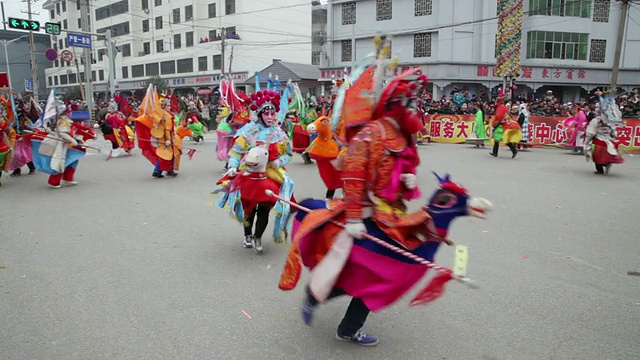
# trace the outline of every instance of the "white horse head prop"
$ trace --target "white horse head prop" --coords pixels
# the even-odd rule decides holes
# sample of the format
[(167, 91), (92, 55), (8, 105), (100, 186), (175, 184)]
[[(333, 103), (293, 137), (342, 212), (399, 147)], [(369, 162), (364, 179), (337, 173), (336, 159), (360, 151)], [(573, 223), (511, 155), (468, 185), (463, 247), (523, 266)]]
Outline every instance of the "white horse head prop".
[(260, 172), (265, 172), (267, 167), (268, 161), (268, 149), (261, 146), (257, 146), (250, 149), (248, 153), (246, 154), (244, 162), (247, 168), (246, 170), (251, 173)]

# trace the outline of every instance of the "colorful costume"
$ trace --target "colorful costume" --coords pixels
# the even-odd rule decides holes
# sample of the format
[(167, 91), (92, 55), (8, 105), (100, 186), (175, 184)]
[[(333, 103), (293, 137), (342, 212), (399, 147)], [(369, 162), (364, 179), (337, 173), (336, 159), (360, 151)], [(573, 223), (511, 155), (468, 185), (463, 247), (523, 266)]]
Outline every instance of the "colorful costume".
[(581, 109), (577, 109), (577, 110), (574, 116), (564, 121), (564, 125), (567, 130), (568, 135), (568, 139), (564, 145), (569, 148), (575, 153), (583, 151), (585, 140), (585, 131), (587, 126), (589, 122), (585, 113)]
[(612, 164), (620, 164), (624, 163), (624, 159), (619, 155), (618, 150), (620, 142), (616, 140), (617, 133), (616, 126), (623, 126), (622, 116), (613, 94), (608, 94), (600, 98), (600, 114), (590, 121), (586, 129), (586, 139), (584, 149), (588, 162), (591, 158), (595, 164), (596, 170), (595, 174), (608, 174)]
[(33, 159), (31, 144), (31, 139), (34, 137), (28, 133), (25, 133), (24, 130), (28, 130), (31, 125), (30, 121), (24, 116), (19, 121), (20, 124), (16, 123), (13, 130), (15, 134), (15, 140), (12, 145), (14, 151), (14, 155), (9, 166), (9, 171), (12, 171), (11, 176), (17, 176), (21, 175), (21, 167), (27, 165), (29, 169), (29, 174), (34, 174), (36, 170)]
[(518, 107), (518, 123), (521, 129), (522, 133), (522, 138), (520, 142), (517, 146), (517, 149), (520, 149), (522, 147), (527, 148), (530, 142), (529, 123), (530, 125), (529, 119), (530, 113), (527, 107), (527, 104), (523, 103)]
[[(374, 345), (379, 341), (375, 337), (365, 334), (360, 330), (374, 304), (362, 295), (368, 294), (374, 297), (383, 296), (384, 290), (362, 276), (366, 273), (344, 265), (356, 261), (358, 244), (366, 233), (390, 237), (401, 243), (407, 240), (394, 224), (403, 222), (407, 215), (404, 201), (418, 198), (421, 194), (417, 187), (416, 174), (419, 159), (415, 137), (422, 127), (422, 121), (416, 114), (417, 99), (427, 84), (426, 76), (416, 76), (417, 69), (406, 71), (387, 85), (380, 93), (381, 75), (384, 69), (381, 63), (389, 50), (387, 43), (380, 53), (379, 65), (368, 68), (346, 92), (342, 113), (348, 149), (346, 155), (337, 162), (342, 171), (344, 199), (327, 202), (323, 201), (316, 208), (331, 207), (318, 212), (319, 222), (308, 220), (317, 226), (306, 228), (316, 235), (312, 238), (296, 234), (281, 279), (280, 288), (287, 290), (292, 288), (299, 278), (301, 260), (313, 271), (302, 313), (304, 322), (310, 325), (314, 310), (318, 304), (332, 297), (347, 294), (354, 296), (336, 334), (339, 339), (352, 341), (364, 345)], [(344, 231), (327, 223), (331, 219), (346, 221)], [(303, 252), (308, 253), (307, 261), (299, 256)], [(372, 261), (375, 257), (360, 260)]]
[(9, 133), (10, 132), (13, 120), (10, 117), (9, 113), (3, 102), (3, 104), (0, 104), (0, 177), (2, 176), (2, 172), (8, 172), (12, 156), (12, 152), (11, 141)]
[(66, 107), (63, 102), (59, 101), (50, 101), (45, 110), (45, 114), (51, 113), (47, 109), (55, 107), (57, 114), (53, 120), (54, 124), (54, 132), (50, 133), (42, 140), (37, 137), (31, 140), (32, 144), (32, 151), (34, 163), (39, 172), (50, 174), (48, 184), (53, 188), (60, 188), (62, 179), (65, 185), (74, 185), (78, 183), (73, 179), (80, 159), (86, 154), (86, 150), (82, 146), (83, 142), (96, 137), (92, 129), (80, 121), (74, 122), (68, 117), (65, 111)]
[(111, 101), (107, 107), (107, 113), (103, 119), (99, 120), (98, 124), (101, 128), (101, 130), (105, 139), (110, 141), (112, 145), (112, 149), (109, 155), (109, 158), (121, 156), (123, 151), (130, 155), (132, 150), (135, 146), (135, 135), (128, 123), (128, 116), (122, 112), (118, 111), (118, 103), (115, 101)]
[(195, 102), (191, 101), (188, 104), (186, 119), (188, 129), (192, 132), (191, 138), (197, 143), (204, 140), (204, 136), (205, 130), (202, 117), (196, 106)]
[(340, 145), (333, 133), (331, 131), (330, 119), (325, 116), (321, 116), (307, 127), (308, 133), (317, 135), (309, 147), (306, 152), (311, 159), (315, 160), (321, 177), (327, 189), (325, 198), (330, 199), (335, 195), (335, 191), (343, 187), (341, 172), (333, 166), (333, 161), (337, 158), (340, 152)]
[(163, 172), (172, 177), (176, 176), (179, 169), (182, 150), (182, 137), (176, 132), (174, 120), (174, 116), (170, 111), (172, 105), (169, 99), (160, 100), (154, 87), (150, 85), (140, 107), (141, 107), (141, 115), (136, 120), (136, 124), (135, 128), (138, 139), (138, 145), (144, 155), (155, 167), (152, 175), (155, 179), (164, 177)]
[[(276, 114), (279, 110), (280, 95), (272, 91), (267, 90), (252, 94), (251, 98), (245, 97), (243, 101), (248, 103), (257, 118), (237, 131), (234, 144), (229, 153), (228, 172), (218, 183), (223, 187), (217, 191), (225, 194), (216, 204), (222, 208), (229, 207), (232, 215), (239, 221), (244, 224), (244, 240), (243, 244), (245, 248), (255, 247), (255, 251), (262, 252), (262, 236), (267, 226), (270, 210), (275, 204), (275, 200), (265, 194), (264, 190), (268, 189), (273, 190), (274, 185), (279, 189), (278, 193), (285, 198), (292, 198), (294, 185), (284, 168), (290, 161), (293, 154), (289, 138), (282, 130), (275, 119)], [(287, 236), (287, 224), (289, 213), (289, 206), (285, 204), (278, 204), (276, 208), (276, 223), (274, 227), (274, 242), (283, 243)], [(252, 148), (260, 147), (266, 154), (268, 164), (264, 164), (264, 170), (256, 158), (249, 158)], [(230, 183), (235, 177), (240, 177), (243, 181)], [(252, 229), (256, 219), (255, 233)], [(246, 178), (254, 180), (244, 182)], [(254, 151), (255, 157), (259, 154)]]
[(498, 97), (497, 100), (498, 105), (497, 105), (494, 118), (492, 122), (494, 143), (492, 152), (489, 152), (491, 156), (497, 157), (500, 143), (504, 140), (512, 152), (512, 158), (515, 158), (517, 154), (516, 143), (522, 139), (522, 133), (518, 124), (509, 114), (509, 108), (505, 105), (502, 97)]

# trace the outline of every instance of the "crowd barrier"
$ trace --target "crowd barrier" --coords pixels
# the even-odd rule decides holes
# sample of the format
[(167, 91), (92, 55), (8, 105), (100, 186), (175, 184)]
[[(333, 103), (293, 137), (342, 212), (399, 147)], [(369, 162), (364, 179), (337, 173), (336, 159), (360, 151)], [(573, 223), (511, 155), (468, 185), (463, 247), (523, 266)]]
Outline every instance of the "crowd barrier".
[[(425, 117), (425, 133), (430, 138), (430, 142), (441, 143), (451, 143), (456, 144), (465, 143), (467, 139), (472, 139), (475, 120), (475, 115), (452, 115), (430, 114)], [(529, 136), (528, 143), (534, 147), (539, 146), (558, 146), (567, 141), (568, 133), (564, 126), (564, 121), (569, 118), (563, 117), (529, 116)], [(640, 153), (640, 118), (623, 118), (625, 125), (617, 128), (617, 138), (621, 143), (621, 149), (631, 153)], [(488, 125), (486, 126), (487, 138), (490, 134)]]

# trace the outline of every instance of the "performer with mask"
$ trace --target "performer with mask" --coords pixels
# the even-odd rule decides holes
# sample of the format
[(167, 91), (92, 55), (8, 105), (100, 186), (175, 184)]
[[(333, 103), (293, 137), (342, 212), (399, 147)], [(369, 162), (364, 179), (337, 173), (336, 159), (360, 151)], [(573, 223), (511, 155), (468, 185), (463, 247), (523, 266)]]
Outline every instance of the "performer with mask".
[[(286, 198), (291, 198), (293, 191), (293, 183), (287, 174), (284, 168), (291, 160), (293, 153), (290, 139), (278, 125), (277, 116), (280, 105), (280, 95), (273, 91), (263, 90), (242, 99), (246, 104), (250, 103), (250, 108), (254, 117), (252, 121), (238, 130), (235, 135), (235, 141), (229, 153), (228, 170), (225, 176), (232, 178), (243, 173), (247, 168), (243, 162), (245, 156), (252, 147), (261, 146), (268, 149), (268, 164), (264, 175), (280, 187), (280, 195)], [(244, 197), (249, 195), (255, 197), (252, 202), (258, 205), (253, 209), (245, 209), (244, 219), (237, 219), (244, 222), (244, 234), (243, 247), (248, 248), (254, 247), (257, 252), (263, 252), (262, 236), (268, 224), (270, 211), (276, 201), (262, 191), (252, 191), (250, 181), (246, 187), (242, 186), (239, 190)], [(283, 242), (286, 232), (286, 221), (280, 221), (276, 220), (274, 228), (274, 242)], [(282, 213), (282, 209), (277, 208), (277, 212), (286, 220), (287, 215)], [(222, 208), (226, 205), (223, 201), (218, 204)]]
[(107, 113), (103, 119), (99, 120), (97, 125), (99, 125), (105, 139), (110, 141), (112, 145), (112, 149), (109, 155), (109, 158), (119, 157), (123, 152), (130, 155), (132, 150), (135, 146), (133, 141), (134, 139), (134, 131), (129, 127), (127, 118), (123, 113), (118, 110), (118, 103), (115, 101), (111, 101), (107, 107)]
[(584, 149), (587, 161), (593, 160), (596, 169), (595, 174), (600, 175), (608, 174), (612, 164), (620, 164), (624, 163), (624, 159), (619, 154), (618, 149), (620, 142), (616, 140), (617, 133), (616, 128), (624, 125), (619, 107), (616, 103), (613, 93), (608, 93), (604, 96), (597, 94), (600, 98), (600, 110), (594, 118), (589, 123), (586, 130)]

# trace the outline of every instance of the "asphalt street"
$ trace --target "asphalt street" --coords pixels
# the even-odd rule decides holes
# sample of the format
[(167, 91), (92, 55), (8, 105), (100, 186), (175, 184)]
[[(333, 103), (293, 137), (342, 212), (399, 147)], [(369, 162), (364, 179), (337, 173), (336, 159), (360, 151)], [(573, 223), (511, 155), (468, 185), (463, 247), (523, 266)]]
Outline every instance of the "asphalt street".
[[(596, 176), (584, 158), (561, 150), (536, 149), (512, 159), (504, 147), (498, 159), (488, 156), (489, 149), (477, 149), (464, 145), (431, 144), (420, 147), (419, 182), (426, 198), (437, 186), (431, 171), (449, 172), (473, 194), (491, 200), (495, 207), (486, 220), (463, 218), (453, 224), (450, 235), (454, 242), (470, 246), (469, 276), (481, 287), (474, 291), (456, 283), (448, 284), (447, 294), (435, 303), (420, 307), (407, 306), (418, 287), (390, 308), (370, 316), (363, 329), (381, 338), (378, 347), (370, 348), (335, 341), (335, 330), (346, 308), (348, 298), (333, 301), (318, 309), (313, 327), (305, 327), (299, 316), (304, 278), (296, 290), (284, 293), (276, 287), (288, 248), (267, 242), (263, 256), (242, 247), (242, 228), (221, 209), (210, 206), (216, 180), (222, 175), (223, 164), (215, 160), (213, 135), (209, 134), (204, 144), (188, 146), (198, 149), (193, 160), (184, 159), (178, 178), (152, 179), (152, 166), (137, 150), (133, 156), (105, 160), (108, 143), (97, 141), (105, 151), (83, 157), (77, 171), (78, 186), (49, 189), (44, 174), (11, 178), (3, 175), (0, 191), (0, 344), (0, 360), (70, 359), (340, 359), (537, 360), (550, 359), (637, 360), (640, 355), (640, 221), (640, 156), (629, 157), (608, 176)], [(325, 191), (314, 165), (304, 165), (299, 154), (288, 168), (296, 184), (296, 198), (323, 197)], [(442, 248), (436, 260), (443, 265), (453, 264), (453, 248)]]

